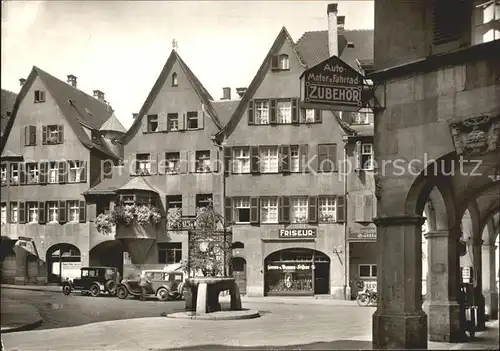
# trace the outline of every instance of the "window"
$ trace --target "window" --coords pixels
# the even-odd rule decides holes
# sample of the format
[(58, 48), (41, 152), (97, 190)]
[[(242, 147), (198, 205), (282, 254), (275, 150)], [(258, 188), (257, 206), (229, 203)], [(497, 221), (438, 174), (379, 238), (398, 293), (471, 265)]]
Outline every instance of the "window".
[(261, 198), (260, 201), (261, 208), (260, 209), (260, 219), (261, 223), (278, 223), (278, 202), (277, 198)]
[(278, 115), (278, 119), (279, 123), (291, 123), (292, 121), (292, 102), (290, 101), (278, 101), (277, 104)]
[(27, 184), (37, 184), (39, 181), (39, 176), (40, 172), (39, 171), (39, 167), (37, 163), (28, 163), (27, 165), (26, 163), (27, 172), (27, 176), (28, 176), (27, 180)]
[(10, 180), (11, 184), (18, 184), (19, 182), (19, 168), (18, 164), (12, 163), (10, 165), (11, 172), (10, 176)]
[(198, 129), (198, 112), (187, 112), (187, 129)]
[(144, 206), (151, 207), (155, 202), (155, 197), (151, 195), (147, 194), (137, 194), (139, 195), (135, 195), (135, 204), (138, 206)]
[(172, 81), (171, 85), (174, 86), (178, 86), (178, 80), (177, 73), (174, 72), (172, 75)]
[(196, 207), (208, 207), (212, 202), (212, 194), (197, 194), (196, 197)]
[(79, 222), (79, 201), (68, 201), (68, 205), (69, 219), (68, 217), (69, 222)]
[(294, 145), (290, 146), (290, 172), (299, 172), (300, 168), (300, 164), (299, 147), (298, 145)]
[(336, 170), (336, 159), (337, 161), (336, 152), (336, 144), (318, 144), (318, 162), (319, 168), (317, 169), (321, 172), (330, 172)]
[(269, 102), (270, 101), (267, 100), (263, 101), (255, 101), (255, 124), (269, 124)]
[(200, 173), (206, 172), (210, 172), (210, 151), (196, 151), (196, 172), (202, 172)]
[(36, 145), (36, 126), (29, 125), (31, 126), (25, 126), (24, 129), (24, 145), (27, 146), (31, 146)]
[(18, 206), (17, 202), (11, 202), (10, 205), (10, 223), (17, 223), (18, 221)]
[(359, 267), (359, 277), (370, 278), (376, 278), (377, 276), (377, 265), (375, 264), (361, 264), (357, 267)]
[(318, 201), (319, 215), (319, 221), (324, 223), (335, 222), (336, 220), (336, 201), (335, 197), (331, 196), (329, 197), (319, 197)]
[(182, 259), (182, 243), (177, 243), (171, 242), (169, 243), (158, 243), (158, 262), (164, 264), (171, 264), (180, 262)]
[(370, 122), (370, 117), (374, 114), (370, 111), (361, 111), (357, 112), (354, 112), (353, 115), (353, 123), (356, 124), (369, 124)]
[(35, 90), (34, 93), (34, 102), (36, 103), (45, 102), (45, 91), (37, 90)]
[(482, 1), (476, 1), (477, 5), (475, 5), (474, 14), (474, 35), (475, 39), (474, 44), (482, 43), (500, 39), (500, 0), (484, 0)]
[(51, 162), (49, 163), (48, 176), (48, 183), (49, 183), (53, 184), (58, 183), (58, 167), (57, 162)]
[(98, 214), (103, 214), (109, 211), (110, 211), (110, 203), (104, 199), (100, 200), (99, 199), (96, 203), (96, 216), (100, 215)]
[(156, 114), (152, 114), (154, 115), (148, 115), (147, 118), (147, 131), (150, 132), (156, 132), (158, 129), (158, 115)]
[(306, 197), (293, 197), (295, 198), (291, 198), (291, 222), (294, 223), (306, 223), (308, 219), (308, 198)]
[(87, 270), (82, 270), (81, 272), (81, 276), (84, 277), (88, 277), (89, 275), (89, 271)]
[(1, 224), (6, 224), (7, 222), (7, 210), (6, 203), (2, 203), (1, 206), (1, 212), (0, 214)]
[(0, 167), (0, 173), (1, 185), (5, 185), (7, 182), (7, 166), (6, 164), (2, 164)]
[(150, 154), (137, 154), (136, 159), (136, 173), (139, 175), (150, 175), (151, 173), (151, 167)]
[(58, 214), (59, 210), (58, 203), (59, 202), (53, 201), (47, 203), (48, 214), (48, 218), (47, 222), (50, 223), (54, 223), (58, 222), (59, 217)]
[(51, 145), (55, 144), (59, 144), (63, 142), (62, 137), (63, 139), (63, 126), (55, 125), (50, 125), (46, 126), (43, 126), (42, 132), (43, 134), (43, 140), (46, 141), (41, 143)]
[(68, 182), (72, 183), (79, 182), (80, 182), (81, 178), (81, 174), (82, 170), (80, 161), (69, 161), (69, 171)]
[(247, 147), (243, 148), (234, 148), (233, 151), (233, 173), (250, 173), (250, 149)]
[(289, 70), (289, 56), (285, 54), (283, 54), (279, 56), (279, 68), (282, 70)]
[(373, 161), (373, 149), (372, 144), (362, 144), (361, 153), (361, 165), (362, 169), (368, 170), (372, 170), (374, 168)]
[(167, 207), (169, 212), (172, 211), (177, 211), (178, 209), (182, 209), (182, 195), (170, 195), (172, 196), (167, 196)]
[(166, 168), (165, 173), (168, 174), (178, 174), (180, 170), (180, 166), (179, 161), (180, 157), (180, 153), (176, 152), (171, 152), (173, 153), (166, 153), (165, 156), (165, 166)]
[(38, 203), (34, 202), (28, 202), (28, 223), (37, 223), (38, 221)]
[(178, 125), (179, 120), (178, 119), (178, 113), (168, 113), (167, 116), (167, 130), (170, 131), (177, 131), (179, 126)]
[(122, 195), (121, 197), (121, 201), (124, 207), (125, 206), (131, 206), (135, 205), (135, 195)]
[(278, 147), (260, 147), (260, 157), (259, 161), (260, 165), (260, 173), (274, 173), (278, 172)]
[(315, 121), (316, 110), (314, 109), (303, 109), (302, 112), (302, 121), (305, 123), (314, 123)]
[(249, 223), (250, 221), (250, 199), (248, 198), (234, 198), (233, 201), (234, 217), (234, 221), (237, 223)]

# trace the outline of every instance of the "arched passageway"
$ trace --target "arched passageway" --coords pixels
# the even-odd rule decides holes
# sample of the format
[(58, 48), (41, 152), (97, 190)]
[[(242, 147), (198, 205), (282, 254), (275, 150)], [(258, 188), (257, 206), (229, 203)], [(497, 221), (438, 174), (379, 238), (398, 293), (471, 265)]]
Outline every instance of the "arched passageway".
[(329, 294), (330, 288), (330, 258), (325, 254), (316, 250), (301, 248), (291, 248), (274, 252), (266, 257), (264, 263), (265, 267), (264, 278), (265, 296), (276, 295), (300, 295)]
[(100, 266), (113, 267), (117, 268), (123, 278), (123, 262), (124, 258), (123, 257), (124, 249), (120, 241), (116, 240), (109, 240), (101, 243), (92, 248), (89, 252), (89, 266)]
[(233, 257), (232, 260), (232, 272), (236, 282), (237, 283), (239, 288), (240, 294), (246, 294), (246, 272), (247, 264), (245, 259), (241, 257)]
[(48, 282), (58, 284), (67, 279), (73, 279), (80, 276), (81, 260), (81, 254), (79, 249), (74, 245), (66, 243), (60, 243), (50, 247), (47, 251), (46, 256)]

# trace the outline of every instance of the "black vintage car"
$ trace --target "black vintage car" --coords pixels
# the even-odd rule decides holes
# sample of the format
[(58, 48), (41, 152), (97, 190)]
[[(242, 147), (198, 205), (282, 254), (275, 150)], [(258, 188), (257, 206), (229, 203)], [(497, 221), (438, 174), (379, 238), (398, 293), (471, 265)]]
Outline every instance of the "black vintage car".
[(77, 290), (83, 293), (89, 293), (94, 297), (98, 296), (102, 291), (111, 295), (116, 295), (117, 279), (117, 269), (113, 267), (93, 266), (89, 267), (81, 267), (81, 277), (64, 282), (62, 286), (62, 290), (65, 295), (69, 295), (73, 290)]

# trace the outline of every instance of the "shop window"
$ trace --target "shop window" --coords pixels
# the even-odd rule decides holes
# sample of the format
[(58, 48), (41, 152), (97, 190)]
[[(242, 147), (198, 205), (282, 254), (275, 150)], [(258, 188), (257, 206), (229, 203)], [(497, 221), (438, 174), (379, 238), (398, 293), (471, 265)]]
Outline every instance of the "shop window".
[(376, 264), (360, 264), (359, 267), (359, 277), (364, 278), (376, 278), (377, 276), (377, 268)]
[(179, 127), (179, 120), (178, 113), (168, 113), (167, 116), (167, 130), (170, 131), (177, 131)]
[(247, 197), (243, 198), (234, 198), (233, 201), (234, 217), (234, 221), (237, 223), (249, 223), (250, 221), (250, 199)]
[(27, 203), (28, 213), (28, 223), (38, 223), (38, 213), (39, 209), (38, 204), (37, 202), (29, 202)]
[(182, 243), (175, 243), (169, 242), (171, 243), (158, 243), (158, 263), (163, 264), (171, 264), (180, 262), (182, 259)]
[(278, 147), (274, 146), (268, 147), (264, 146), (260, 148), (260, 159), (259, 157), (260, 171), (262, 173), (277, 173), (279, 168), (278, 155)]
[(308, 198), (306, 197), (292, 197), (291, 200), (291, 222), (294, 223), (306, 223), (308, 220)]
[(210, 151), (196, 151), (196, 171), (197, 173), (201, 173), (210, 172)]
[(179, 174), (180, 168), (180, 153), (178, 152), (170, 152), (165, 154), (165, 165), (166, 169), (165, 172), (167, 174)]
[(196, 197), (196, 207), (199, 208), (204, 207), (208, 207), (212, 202), (212, 194), (197, 194)]
[(372, 170), (374, 169), (373, 158), (373, 145), (369, 143), (367, 144), (362, 144), (361, 147), (361, 163), (362, 169), (367, 170)]
[(335, 222), (336, 220), (336, 198), (332, 196), (328, 196), (330, 197), (319, 197), (318, 201), (319, 213), (319, 221), (323, 223), (328, 223)]
[(6, 224), (7, 222), (7, 208), (6, 203), (1, 203), (1, 224)]
[(1, 186), (2, 185), (6, 185), (7, 183), (7, 164), (1, 164), (0, 169)]
[(276, 197), (272, 198), (261, 198), (260, 201), (260, 217), (261, 223), (278, 223), (278, 199), (279, 198)]
[(187, 112), (187, 129), (198, 129), (198, 112)]
[(250, 173), (250, 148), (248, 147), (236, 147), (238, 148), (233, 148), (233, 173)]
[(151, 173), (151, 165), (150, 154), (137, 154), (136, 157), (136, 174), (141, 175), (150, 175)]
[(151, 115), (147, 115), (147, 131), (150, 132), (156, 132), (158, 129), (158, 116), (157, 114), (153, 114)]

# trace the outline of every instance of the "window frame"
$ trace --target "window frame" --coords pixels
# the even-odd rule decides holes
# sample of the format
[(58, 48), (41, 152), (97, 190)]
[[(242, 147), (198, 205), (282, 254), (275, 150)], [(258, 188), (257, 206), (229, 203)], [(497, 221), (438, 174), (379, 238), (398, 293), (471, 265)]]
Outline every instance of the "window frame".
[(31, 162), (32, 163), (26, 163), (26, 184), (31, 185), (39, 184), (40, 182), (40, 168), (38, 164), (39, 163), (35, 163)]
[(2, 202), (0, 205), (0, 223), (3, 224), (7, 224), (8, 222), (7, 204), (6, 202)]
[[(10, 183), (13, 184), (19, 184), (20, 180), (19, 174), (20, 170), (19, 164), (17, 163), (11, 163), (10, 166)], [(15, 174), (17, 175), (14, 175)]]
[(46, 125), (46, 140), (45, 144), (48, 145), (53, 145), (62, 144), (59, 142), (60, 136), (59, 125)]
[[(337, 223), (336, 213), (337, 215), (337, 196), (318, 196), (318, 223)], [(327, 216), (332, 216), (334, 219), (326, 219)], [(333, 203), (330, 203), (330, 199), (331, 201)]]
[[(47, 183), (50, 184), (57, 184), (58, 182), (58, 174), (59, 170), (58, 163), (56, 162), (49, 162), (48, 165), (48, 172)], [(53, 174), (54, 178), (52, 180), (52, 176)]]
[(41, 103), (46, 102), (46, 91), (42, 90), (35, 90), (34, 93), (34, 103)]
[(279, 70), (286, 71), (286, 70), (290, 70), (290, 62), (289, 55), (285, 54), (282, 54), (278, 56), (278, 64)]
[(33, 224), (38, 223), (39, 217), (39, 206), (38, 202), (26, 202), (27, 212), (26, 210), (27, 216), (26, 224)]
[[(157, 243), (158, 257), (158, 264), (174, 264), (182, 261), (182, 242), (169, 242), (167, 243)], [(169, 262), (169, 257), (173, 256), (173, 262)], [(164, 256), (164, 262), (160, 259)]]
[[(290, 196), (290, 223), (308, 223), (309, 217), (309, 196)], [(304, 216), (296, 216), (297, 208), (306, 215)], [(297, 201), (297, 207), (295, 203), (296, 203)], [(299, 202), (303, 201), (303, 203)]]
[[(82, 162), (78, 160), (68, 161), (68, 183), (77, 183), (81, 182)], [(72, 175), (74, 175), (74, 179), (72, 179)]]
[[(277, 195), (276, 197), (261, 197), (260, 200), (260, 210), (259, 208), (260, 216), (260, 223), (263, 224), (278, 224), (279, 222), (279, 203)], [(275, 220), (271, 220), (265, 218), (267, 217), (268, 218), (273, 217), (268, 214), (271, 213), (275, 211), (276, 212), (276, 216)], [(266, 216), (265, 211), (268, 211)], [(271, 203), (274, 202), (274, 204)]]
[(8, 182), (8, 165), (4, 163), (0, 165), (0, 177), (1, 185), (6, 185)]
[[(9, 217), (9, 222), (12, 223), (19, 223), (19, 203), (17, 202), (10, 202)], [(15, 212), (15, 217), (14, 215)]]
[[(186, 113), (186, 124), (187, 130), (195, 130), (200, 129), (199, 119), (199, 115), (198, 111), (190, 111)], [(192, 127), (191, 124), (191, 120), (192, 122), (195, 118), (196, 122), (196, 127)], [(196, 113), (196, 117), (195, 115)]]
[[(179, 129), (179, 114), (177, 113), (167, 113), (167, 131), (171, 132), (180, 130)], [(174, 127), (171, 125), (174, 121), (175, 123), (175, 127)]]
[(178, 86), (178, 76), (176, 72), (172, 72), (174, 73), (172, 75), (171, 86), (176, 87)]
[[(361, 278), (366, 279), (370, 279), (377, 278), (377, 264), (358, 264), (358, 277)], [(361, 273), (361, 268), (363, 267), (367, 267), (368, 265), (369, 269), (370, 272), (368, 276), (362, 276)], [(375, 267), (375, 275), (373, 275), (373, 267)]]
[[(259, 169), (260, 173), (266, 174), (267, 173), (274, 174), (279, 172), (279, 150), (278, 146), (259, 146)], [(276, 155), (271, 155), (269, 150), (274, 150), (276, 153)], [(267, 155), (262, 154), (267, 151)], [(274, 161), (275, 159), (275, 170), (274, 167)]]
[(245, 174), (250, 173), (251, 169), (251, 164), (250, 147), (233, 147), (232, 152), (233, 161), (232, 164), (232, 173), (239, 174)]
[[(135, 170), (137, 175), (151, 175), (151, 169), (152, 165), (151, 154), (149, 153), (140, 153), (136, 154), (136, 159)], [(142, 157), (146, 157), (147, 155), (147, 159), (145, 158), (139, 158)]]
[[(278, 99), (276, 102), (276, 112), (277, 116), (276, 116), (278, 125), (279, 124), (292, 124), (292, 100), (290, 99)], [(289, 104), (289, 107), (286, 107), (286, 111), (289, 115), (285, 115), (286, 119), (282, 119), (284, 115), (282, 113), (283, 104)], [(281, 104), (282, 106), (279, 105)]]
[[(67, 222), (72, 223), (78, 223), (79, 221), (79, 209), (80, 209), (78, 200), (68, 200), (67, 209), (68, 213), (67, 218)], [(75, 211), (76, 217), (76, 219), (72, 218), (72, 211)]]
[[(235, 197), (231, 200), (233, 200), (233, 218), (235, 223), (238, 224), (249, 224), (250, 222), (250, 197)], [(240, 210), (248, 210), (248, 221), (244, 221), (240, 220)]]
[[(145, 117), (147, 117), (147, 132), (150, 133), (154, 133), (159, 131), (159, 118), (158, 114), (149, 114)], [(156, 127), (153, 131), (152, 124), (152, 123), (156, 123)]]
[[(373, 147), (373, 143), (362, 143), (361, 146), (361, 153), (360, 157), (361, 163), (361, 169), (364, 170), (373, 170), (374, 168), (373, 162), (374, 160)], [(369, 145), (371, 149), (369, 153), (368, 153), (364, 151), (364, 147)], [(370, 161), (370, 165), (369, 167), (365, 167), (365, 166), (368, 162), (369, 161)]]
[[(196, 208), (206, 207), (210, 204), (213, 204), (213, 194), (196, 194), (195, 200)], [(207, 205), (205, 206), (200, 205), (203, 203), (207, 203)], [(208, 200), (203, 199), (206, 197)]]
[[(300, 171), (300, 146), (298, 145), (290, 145), (290, 158), (289, 163), (290, 173), (299, 173)], [(293, 155), (295, 151), (296, 151), (296, 155)]]
[[(165, 155), (165, 174), (169, 174), (171, 175), (180, 173), (180, 152), (166, 152)], [(173, 163), (173, 164), (172, 168), (170, 165), (171, 161)]]
[[(48, 201), (46, 204), (47, 211), (46, 209), (47, 217), (47, 223), (58, 223), (59, 221), (59, 203), (56, 201)], [(55, 212), (55, 220), (52, 220), (51, 211), (54, 210)]]
[(211, 172), (211, 165), (210, 150), (199, 150), (195, 152), (195, 169), (196, 173), (207, 173)]
[[(257, 99), (255, 100), (254, 101), (253, 107), (254, 113), (254, 124), (257, 125), (269, 125), (270, 123), (270, 101), (268, 100), (261, 99)], [(267, 119), (263, 119), (264, 116)]]

